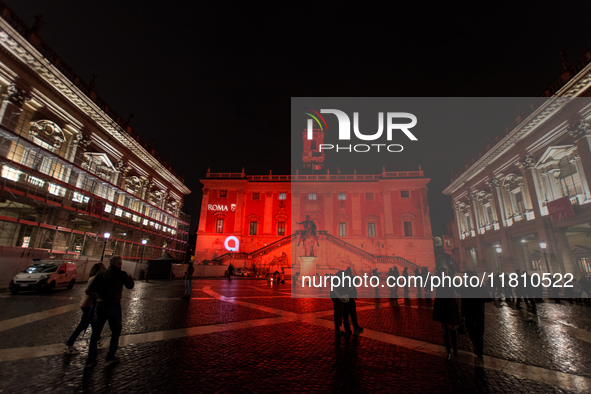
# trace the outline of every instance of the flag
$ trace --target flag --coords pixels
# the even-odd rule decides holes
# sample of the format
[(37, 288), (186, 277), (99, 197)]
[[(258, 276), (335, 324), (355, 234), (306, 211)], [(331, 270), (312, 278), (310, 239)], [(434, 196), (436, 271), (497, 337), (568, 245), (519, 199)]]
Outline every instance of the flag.
[(320, 170), (323, 168), (319, 165), (314, 165), (314, 169), (316, 170)]

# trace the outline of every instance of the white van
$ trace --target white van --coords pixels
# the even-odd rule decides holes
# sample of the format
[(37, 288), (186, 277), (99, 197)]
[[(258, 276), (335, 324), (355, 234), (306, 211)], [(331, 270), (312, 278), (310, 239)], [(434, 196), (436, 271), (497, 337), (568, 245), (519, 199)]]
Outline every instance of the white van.
[(64, 287), (68, 289), (72, 289), (75, 283), (77, 274), (76, 265), (70, 262), (47, 260), (48, 261), (41, 260), (32, 264), (22, 272), (16, 275), (10, 283), (9, 289), (14, 295), (20, 291), (45, 290), (49, 291), (57, 287)]

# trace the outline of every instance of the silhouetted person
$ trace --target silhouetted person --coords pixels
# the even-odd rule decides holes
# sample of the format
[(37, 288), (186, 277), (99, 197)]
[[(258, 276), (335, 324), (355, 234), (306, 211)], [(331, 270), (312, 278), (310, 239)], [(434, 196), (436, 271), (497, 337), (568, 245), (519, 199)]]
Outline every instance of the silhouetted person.
[[(420, 297), (422, 296), (422, 287), (419, 282), (415, 279), (415, 286), (417, 287), (417, 296)], [(418, 267), (416, 269), (415, 267), (414, 274), (415, 278), (419, 278), (420, 276), (421, 278), (421, 273)]]
[[(433, 310), (433, 320), (441, 323), (443, 332), (445, 346), (447, 351), (447, 360), (451, 359), (451, 352), (453, 349), (453, 355), (457, 357), (457, 333), (460, 323), (460, 313), (459, 306), (456, 300), (456, 295), (453, 286), (444, 286), (443, 280), (441, 286), (437, 288), (436, 293)], [(442, 272), (446, 274), (446, 268), (442, 267), (438, 273), (440, 276)]]
[[(341, 286), (335, 287), (331, 290), (330, 295), (331, 299), (333, 303), (334, 317), (335, 333), (335, 337), (339, 337), (345, 335), (340, 329), (343, 322), (344, 307), (344, 303), (348, 302), (348, 299)], [(342, 272), (344, 271), (340, 270), (334, 275), (342, 278)]]
[(115, 356), (122, 327), (121, 305), (120, 304), (123, 286), (131, 290), (134, 286), (134, 281), (127, 273), (121, 270), (122, 262), (121, 256), (113, 256), (110, 260), (109, 268), (98, 273), (92, 283), (86, 290), (86, 294), (91, 295), (94, 293), (98, 294), (96, 309), (96, 321), (92, 328), (92, 333), (86, 366), (90, 367), (96, 364), (97, 343), (105, 323), (108, 319), (110, 329), (112, 333), (109, 350), (107, 356), (107, 362), (117, 362), (118, 360)]
[(405, 297), (408, 297), (409, 293), (408, 282), (409, 273), (408, 275), (408, 267), (405, 267), (403, 271), (402, 276), (404, 276), (405, 280), (404, 289), (404, 293)]
[(398, 278), (400, 275), (399, 271), (397, 266), (395, 266), (392, 271), (392, 275), (394, 279), (394, 285), (391, 290), (394, 298), (398, 298), (398, 293), (397, 295), (398, 290), (398, 286), (397, 284)]
[(193, 263), (189, 262), (188, 266), (184, 275), (185, 285), (185, 293), (183, 297), (181, 298), (186, 299), (190, 299), (191, 294), (192, 290), (191, 284), (194, 271)]
[(234, 272), (234, 268), (232, 264), (230, 262), (228, 269), (228, 279), (231, 280), (231, 276), (232, 276)]
[[(73, 346), (80, 333), (84, 332), (87, 328), (92, 323), (94, 312), (95, 301), (97, 297), (96, 292), (91, 294), (84, 294), (80, 305), (82, 312), (81, 320), (66, 343), (66, 348), (63, 353), (70, 354), (77, 354), (81, 352)], [(101, 271), (106, 269), (103, 263), (95, 263), (90, 272), (90, 277), (86, 287), (89, 287), (95, 278), (96, 274)]]
[[(477, 286), (473, 287), (469, 285), (466, 287), (461, 287), (461, 314), (465, 319), (465, 325), (469, 336), (475, 349), (474, 353), (481, 363), (483, 360), (483, 351), (485, 323), (485, 304), (492, 301), (486, 287)], [(472, 271), (467, 271), (468, 279), (477, 275)]]
[(345, 276), (351, 278), (351, 285), (347, 284), (345, 288), (346, 295), (349, 297), (349, 301), (344, 304), (344, 313), (343, 318), (345, 333), (345, 335), (351, 335), (351, 329), (349, 323), (349, 317), (351, 318), (351, 322), (354, 330), (353, 334), (357, 335), (363, 333), (363, 328), (359, 326), (357, 319), (356, 303), (356, 299), (358, 295), (357, 288), (353, 284), (353, 277), (351, 267), (347, 267), (345, 271)]

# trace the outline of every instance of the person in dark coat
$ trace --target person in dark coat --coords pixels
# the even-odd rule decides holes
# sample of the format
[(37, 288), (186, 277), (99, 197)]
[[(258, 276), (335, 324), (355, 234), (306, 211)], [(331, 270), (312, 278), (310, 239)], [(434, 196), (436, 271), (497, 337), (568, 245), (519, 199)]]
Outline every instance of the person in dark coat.
[(189, 262), (188, 266), (183, 278), (184, 278), (185, 282), (185, 293), (183, 297), (180, 298), (186, 299), (190, 299), (191, 294), (192, 290), (191, 284), (194, 271), (193, 263)]
[(345, 331), (345, 335), (351, 335), (351, 329), (349, 323), (349, 317), (351, 318), (351, 322), (353, 326), (353, 334), (358, 335), (363, 332), (363, 328), (359, 326), (357, 319), (356, 303), (356, 299), (358, 295), (357, 289), (353, 284), (353, 277), (351, 267), (347, 267), (345, 271), (345, 276), (351, 278), (351, 284), (349, 287), (349, 283), (346, 283), (345, 290), (347, 297), (348, 295), (349, 301), (344, 304), (343, 315), (343, 322)]
[(402, 276), (404, 276), (405, 280), (404, 291), (405, 298), (406, 297), (409, 295), (408, 280), (409, 275), (408, 272), (408, 267), (405, 267), (403, 271)]
[(393, 298), (398, 298), (398, 286), (397, 284), (398, 278), (400, 275), (400, 273), (397, 266), (395, 266), (392, 271), (392, 275), (394, 279), (394, 285), (392, 288)]
[[(447, 360), (451, 359), (452, 349), (454, 356), (457, 356), (457, 331), (461, 321), (459, 305), (456, 299), (456, 294), (453, 286), (444, 286), (443, 281), (441, 286), (437, 288), (436, 293), (433, 310), (433, 320), (441, 323), (443, 332), (445, 346), (447, 351)], [(446, 273), (446, 268), (442, 266), (438, 272), (438, 276), (442, 273)]]
[(234, 268), (232, 264), (230, 262), (228, 269), (228, 279), (231, 280), (231, 277), (234, 273)]
[[(466, 328), (471, 341), (475, 348), (474, 353), (481, 363), (483, 359), (483, 353), (485, 322), (485, 304), (492, 301), (489, 293), (486, 287), (482, 286), (473, 287), (469, 285), (466, 287), (461, 287), (461, 314), (465, 321)], [(476, 272), (471, 271), (466, 272), (468, 278), (476, 276)]]
[[(330, 295), (331, 299), (333, 303), (334, 317), (335, 333), (335, 337), (339, 337), (344, 335), (344, 332), (340, 330), (342, 323), (343, 325), (344, 304), (349, 301), (348, 298), (342, 288), (340, 287), (335, 287), (331, 290)], [(334, 275), (342, 278), (343, 271), (340, 270)]]

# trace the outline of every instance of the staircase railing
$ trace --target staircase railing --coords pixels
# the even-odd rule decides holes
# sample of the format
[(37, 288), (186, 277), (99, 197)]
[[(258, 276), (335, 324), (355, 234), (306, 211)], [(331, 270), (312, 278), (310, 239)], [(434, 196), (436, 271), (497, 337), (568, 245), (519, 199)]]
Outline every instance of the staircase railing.
[(362, 258), (369, 260), (373, 262), (375, 258), (375, 256), (361, 249), (356, 247), (353, 245), (333, 236), (329, 234), (325, 234), (327, 240), (335, 245), (352, 253)]
[(292, 234), (270, 244), (264, 247), (254, 251), (250, 253), (250, 257), (255, 258), (267, 254), (283, 246), (292, 242), (297, 238), (297, 234)]
[(377, 256), (375, 261), (377, 262), (375, 263), (382, 263), (390, 265), (398, 265), (404, 267), (413, 268), (417, 268), (422, 269), (419, 266), (403, 258), (396, 256)]

